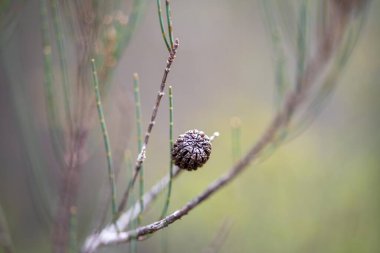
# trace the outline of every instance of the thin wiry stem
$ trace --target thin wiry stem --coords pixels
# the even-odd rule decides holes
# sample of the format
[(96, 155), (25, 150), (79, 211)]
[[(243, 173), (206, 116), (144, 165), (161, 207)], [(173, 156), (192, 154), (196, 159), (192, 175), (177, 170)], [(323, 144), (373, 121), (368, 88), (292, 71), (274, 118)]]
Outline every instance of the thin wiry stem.
[(307, 0), (304, 0), (301, 4), (299, 15), (297, 35), (297, 72), (298, 70), (297, 76), (301, 76), (304, 70), (305, 66), (306, 55), (307, 37)]
[[(140, 93), (139, 84), (139, 77), (137, 73), (134, 73), (133, 77), (134, 89), (135, 109), (136, 122), (137, 136), (138, 151), (139, 153), (142, 149), (142, 130), (141, 109)], [(142, 210), (144, 209), (143, 202), (142, 198), (144, 193), (144, 174), (143, 167), (142, 165), (139, 174), (139, 195), (141, 208)]]
[(212, 241), (208, 247), (203, 250), (202, 249), (202, 253), (215, 253), (220, 252), (221, 249), (225, 243), (231, 229), (232, 224), (231, 220), (226, 219), (220, 226)]
[(14, 248), (13, 245), (9, 231), (7, 221), (5, 216), (1, 204), (0, 206), (0, 252), (8, 253), (12, 253)]
[(70, 103), (70, 94), (69, 77), (67, 68), (66, 53), (63, 35), (62, 30), (62, 22), (60, 12), (58, 6), (58, 0), (53, 0), (51, 6), (52, 6), (53, 22), (55, 33), (56, 42), (58, 51), (58, 55), (60, 67), (61, 76), (62, 84), (64, 95), (64, 102), (66, 118), (68, 122), (70, 136), (72, 133), (71, 127), (72, 121)]
[(157, 2), (157, 7), (159, 20), (161, 32), (162, 36), (168, 51), (170, 52), (171, 48), (171, 46), (169, 44), (168, 40), (167, 40), (165, 31), (163, 23), (162, 13), (161, 4), (160, 0), (155, 1)]
[(167, 215), (167, 212), (169, 207), (171, 195), (172, 188), (173, 174), (173, 162), (171, 156), (171, 152), (173, 145), (174, 142), (173, 137), (173, 101), (172, 86), (169, 86), (169, 181), (167, 194), (163, 210), (161, 215), (161, 219)]
[(179, 41), (180, 40), (176, 39), (173, 48), (170, 52), (166, 65), (160, 87), (152, 113), (150, 122), (148, 126), (147, 131), (145, 135), (144, 143), (136, 161), (134, 175), (124, 194), (123, 195), (122, 199), (118, 208), (118, 215), (123, 211), (128, 199), (129, 192), (132, 189), (137, 178), (137, 176), (146, 157), (146, 150), (149, 140), (155, 121), (160, 103), (162, 98), (164, 94), (164, 90), (166, 83), (167, 77), (170, 71), (170, 68), (175, 58), (176, 54), (179, 45)]
[(278, 27), (279, 26), (278, 22), (274, 16), (272, 9), (275, 7), (271, 5), (271, 1), (265, 0), (261, 0), (264, 21), (272, 42), (273, 51), (275, 68), (275, 101), (276, 109), (279, 110), (281, 109), (285, 95), (289, 87), (289, 85), (286, 74), (286, 66), (287, 64), (284, 50), (283, 45), (282, 35)]
[(77, 252), (78, 248), (77, 243), (77, 208), (73, 206), (70, 208), (69, 235), (69, 251), (70, 253), (74, 253)]
[(49, 35), (49, 26), (48, 7), (47, 0), (40, 0), (40, 13), (42, 21), (42, 35), (43, 57), (44, 81), (45, 98), (47, 105), (46, 104), (47, 112), (47, 118), (49, 125), (49, 133), (52, 139), (52, 144), (54, 155), (61, 163), (62, 159), (62, 150), (58, 128), (59, 124), (57, 116), (57, 112), (56, 101), (54, 94), (53, 86), (55, 77), (54, 76), (53, 66), (52, 51), (52, 47)]
[(171, 15), (170, 1), (168, 0), (165, 1), (166, 9), (167, 22), (169, 37), (171, 48), (173, 48), (173, 42), (174, 44), (173, 37), (173, 29)]
[(232, 160), (234, 163), (238, 161), (239, 157), (241, 157), (241, 142), (240, 144), (241, 138), (241, 122), (240, 118), (236, 117), (232, 117), (230, 125), (231, 125), (231, 146)]
[[(127, 181), (130, 181), (130, 179), (133, 174), (133, 167), (131, 153), (128, 149), (125, 153), (125, 157), (124, 158), (126, 165), (126, 169)], [(137, 243), (135, 240), (130, 243), (130, 252), (133, 253), (137, 252)], [(136, 220), (131, 221), (131, 228), (134, 229), (138, 226), (138, 219), (134, 219)], [(130, 198), (131, 203), (134, 203), (134, 196), (133, 191)], [(140, 208), (142, 211), (143, 204), (142, 206), (140, 202)], [(140, 199), (143, 201), (143, 198)]]
[(93, 81), (94, 91), (95, 89), (96, 104), (99, 118), (102, 131), (104, 144), (106, 153), (108, 173), (109, 181), (111, 189), (111, 204), (112, 210), (113, 220), (115, 220), (117, 211), (116, 202), (116, 192), (115, 175), (112, 158), (111, 147), (104, 115), (99, 89), (99, 85), (97, 73), (94, 59), (91, 60), (92, 65)]

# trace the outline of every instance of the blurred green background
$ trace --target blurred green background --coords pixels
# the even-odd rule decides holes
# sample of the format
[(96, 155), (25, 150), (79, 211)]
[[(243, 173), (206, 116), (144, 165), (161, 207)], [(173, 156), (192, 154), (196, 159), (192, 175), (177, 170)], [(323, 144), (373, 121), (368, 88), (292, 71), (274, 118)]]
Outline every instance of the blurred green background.
[[(175, 224), (144, 241), (138, 243), (138, 252), (207, 252), (220, 228), (226, 221), (231, 225), (219, 252), (269, 253), (274, 252), (354, 252), (373, 253), (380, 252), (380, 201), (379, 197), (380, 161), (379, 151), (380, 65), (380, 1), (375, 0), (370, 3), (367, 20), (355, 49), (339, 80), (339, 84), (320, 115), (307, 130), (298, 137), (275, 150), (274, 154), (260, 164), (252, 165), (236, 180)], [(207, 164), (196, 172), (182, 174), (173, 184), (172, 212), (203, 191), (205, 187), (233, 165), (230, 119), (238, 116), (241, 121), (241, 148), (243, 153), (257, 140), (275, 113), (273, 55), (270, 38), (265, 28), (260, 5), (257, 1), (229, 1), (225, 0), (195, 1), (172, 0), (174, 36), (180, 38), (180, 48), (168, 80), (174, 91), (174, 136), (194, 128), (200, 129), (211, 135), (216, 130), (222, 135), (214, 142), (212, 157)], [(30, 167), (34, 162), (26, 158), (30, 149), (41, 150), (36, 160), (42, 155), (47, 161), (43, 166), (54, 166), (51, 156), (45, 113), (41, 40), (38, 4), (34, 0), (20, 4), (17, 16), (17, 26), (1, 46), (0, 92), (0, 203), (7, 222), (16, 252), (50, 252), (51, 222), (43, 210), (56, 208), (57, 196), (56, 192), (57, 174), (42, 175), (47, 202), (41, 201), (34, 181), (30, 181)], [(116, 164), (120, 166), (123, 152), (120, 148), (125, 144), (136, 157), (132, 73), (139, 72), (144, 129), (148, 122), (167, 56), (159, 28), (155, 2), (146, 4), (145, 12), (136, 29), (110, 80), (111, 87), (104, 101), (106, 117), (111, 137)], [(79, 246), (94, 226), (94, 210), (98, 204), (99, 185), (106, 184), (106, 165), (99, 125), (91, 131), (79, 194), (78, 234)], [(167, 98), (164, 97), (149, 146), (145, 165), (146, 189), (167, 173), (169, 159)], [(152, 222), (160, 215), (164, 198), (160, 198), (142, 218), (143, 225)], [(128, 246), (123, 245), (103, 249), (99, 252), (127, 252)], [(22, 128), (34, 129), (32, 133), (34, 140), (23, 138)], [(127, 178), (122, 172), (118, 187), (121, 193), (125, 187)]]

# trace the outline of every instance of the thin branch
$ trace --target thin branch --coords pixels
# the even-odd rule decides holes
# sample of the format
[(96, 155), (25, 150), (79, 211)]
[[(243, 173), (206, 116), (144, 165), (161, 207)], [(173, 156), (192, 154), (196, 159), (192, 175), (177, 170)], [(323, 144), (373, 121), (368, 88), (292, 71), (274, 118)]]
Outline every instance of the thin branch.
[(96, 102), (98, 114), (102, 131), (105, 149), (106, 153), (108, 173), (109, 181), (111, 189), (111, 194), (112, 198), (111, 202), (113, 219), (115, 220), (116, 216), (116, 189), (115, 176), (112, 158), (112, 156), (109, 138), (106, 124), (104, 116), (103, 109), (100, 96), (98, 78), (94, 59), (91, 60), (92, 65), (93, 79), (93, 84), (95, 92)]
[(54, 0), (51, 2), (51, 6), (53, 18), (53, 23), (55, 32), (55, 36), (59, 61), (60, 70), (63, 93), (65, 113), (68, 124), (69, 135), (72, 136), (72, 116), (71, 114), (72, 110), (70, 102), (70, 84), (68, 71), (67, 64), (67, 57), (63, 34), (63, 26), (62, 28), (63, 23), (60, 12), (58, 0)]
[(10, 232), (8, 227), (7, 220), (4, 213), (1, 204), (0, 206), (0, 252), (9, 253), (10, 253), (14, 252), (13, 245), (11, 238)]
[(161, 32), (163, 39), (168, 50), (170, 53), (171, 48), (166, 37), (165, 29), (164, 28), (162, 14), (161, 4), (160, 0), (157, 0), (157, 6), (159, 21)]
[[(117, 233), (113, 224), (108, 224), (101, 232), (88, 236), (85, 242), (83, 247), (82, 252), (94, 252), (99, 246), (101, 241), (110, 235)], [(130, 224), (133, 221), (139, 216), (142, 210), (139, 202), (137, 202), (127, 211), (120, 215), (120, 216), (116, 222), (116, 227), (121, 231), (126, 229)], [(151, 188), (149, 192), (145, 193), (143, 197), (143, 203), (146, 210), (150, 205), (167, 186), (170, 179), (170, 175), (168, 175), (163, 178)], [(182, 170), (175, 166), (173, 172), (173, 178), (178, 176)]]
[(167, 61), (159, 91), (156, 100), (151, 117), (150, 123), (149, 123), (142, 148), (138, 157), (135, 165), (134, 174), (133, 178), (131, 182), (128, 186), (123, 196), (118, 209), (118, 214), (120, 214), (124, 209), (128, 199), (129, 192), (133, 187), (136, 180), (139, 172), (146, 157), (146, 150), (149, 140), (155, 121), (162, 97), (163, 97), (167, 79), (172, 64), (176, 56), (176, 53), (179, 45), (179, 41), (180, 40), (176, 39), (172, 50), (170, 51), (169, 56)]
[(169, 177), (168, 189), (163, 211), (162, 209), (161, 219), (165, 217), (167, 214), (170, 202), (172, 188), (173, 170), (173, 162), (171, 156), (171, 152), (173, 145), (174, 141), (173, 136), (173, 101), (172, 86), (169, 86)]
[[(140, 152), (142, 149), (142, 129), (141, 108), (140, 96), (139, 81), (139, 77), (137, 73), (134, 73), (133, 77), (134, 89), (135, 109), (136, 122), (138, 151)], [(142, 197), (144, 193), (144, 177), (143, 168), (142, 165), (139, 174), (139, 187), (140, 185), (139, 191), (139, 195), (141, 208), (143, 211), (144, 207), (143, 204)]]
[(231, 135), (231, 146), (232, 162), (234, 163), (238, 161), (238, 160), (241, 156), (241, 124), (242, 126), (241, 119), (238, 117), (234, 117), (230, 119)]
[(166, 9), (167, 21), (169, 37), (171, 48), (173, 48), (173, 27), (172, 23), (171, 14), (170, 1), (168, 0), (165, 1)]
[(220, 251), (225, 243), (228, 236), (231, 230), (232, 223), (231, 220), (227, 219), (220, 225), (220, 226), (212, 241), (208, 247), (203, 250), (202, 249), (202, 253), (215, 253), (220, 252)]

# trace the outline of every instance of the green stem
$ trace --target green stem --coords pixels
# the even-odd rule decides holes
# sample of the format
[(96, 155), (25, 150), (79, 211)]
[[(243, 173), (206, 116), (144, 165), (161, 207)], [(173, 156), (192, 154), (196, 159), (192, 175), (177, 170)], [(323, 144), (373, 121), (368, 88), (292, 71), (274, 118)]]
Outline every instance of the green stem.
[(74, 253), (78, 252), (77, 239), (77, 211), (76, 207), (72, 207), (70, 208), (70, 212), (69, 237), (69, 247), (70, 253)]
[[(304, 0), (301, 4), (298, 23), (297, 38), (297, 76), (303, 76), (305, 65), (306, 55), (306, 51), (307, 41), (306, 43), (307, 35), (307, 0)], [(297, 88), (300, 88), (301, 82), (297, 82)]]
[[(139, 77), (137, 73), (136, 72), (133, 76), (134, 88), (135, 110), (136, 118), (137, 138), (138, 148), (138, 152), (141, 152), (143, 143), (142, 140), (142, 129), (141, 108), (140, 96), (139, 81)], [(144, 190), (144, 173), (143, 168), (142, 166), (139, 172), (139, 195), (141, 210), (145, 209), (144, 208), (143, 200)]]
[(109, 183), (110, 183), (112, 199), (111, 202), (113, 221), (115, 221), (117, 212), (116, 201), (116, 191), (115, 176), (113, 164), (112, 160), (112, 156), (109, 137), (103, 111), (99, 89), (99, 83), (94, 58), (90, 61), (92, 62), (93, 82), (95, 92), (96, 102), (97, 109), (103, 136), (104, 143), (106, 154), (108, 171)]
[(61, 162), (62, 158), (62, 149), (60, 141), (60, 136), (58, 130), (59, 125), (57, 115), (56, 116), (57, 110), (53, 91), (54, 75), (52, 65), (53, 67), (52, 54), (52, 48), (49, 36), (49, 29), (48, 8), (46, 0), (40, 0), (40, 11), (42, 22), (42, 35), (43, 57), (44, 81), (45, 98), (46, 102), (47, 114), (47, 118), (49, 126), (49, 133), (51, 137), (52, 141), (53, 152), (57, 159)]
[(171, 15), (170, 1), (168, 0), (165, 1), (166, 5), (166, 10), (167, 20), (168, 30), (170, 42), (171, 47), (169, 48), (173, 48), (174, 41), (173, 38), (173, 29)]
[(273, 13), (274, 6), (270, 4), (272, 2), (267, 0), (262, 0), (261, 3), (263, 10), (263, 18), (266, 23), (266, 27), (271, 38), (274, 55), (275, 73), (275, 83), (276, 87), (275, 92), (275, 103), (277, 111), (281, 109), (284, 101), (285, 95), (289, 89), (289, 82), (286, 73), (287, 63), (283, 46), (283, 42), (282, 35), (279, 28), (279, 21), (274, 17)]
[(162, 16), (162, 12), (160, 0), (157, 0), (157, 4), (158, 14), (160, 26), (162, 36), (166, 46), (169, 52), (170, 52), (171, 48), (171, 46), (170, 46), (166, 37), (166, 34), (164, 28)]
[[(130, 180), (133, 175), (133, 167), (131, 154), (130, 150), (128, 150), (125, 152), (126, 170), (127, 182), (130, 181)], [(129, 248), (131, 253), (136, 253), (137, 251), (137, 242), (136, 240), (132, 240), (129, 246), (131, 246)], [(131, 222), (131, 229), (136, 229), (138, 225), (137, 223), (137, 219), (136, 219)], [(133, 191), (131, 192), (130, 203), (132, 203), (133, 204), (135, 200), (134, 197), (134, 193)], [(127, 203), (127, 206), (129, 206), (129, 203)]]
[(232, 150), (232, 157), (233, 163), (237, 162), (240, 158), (241, 154), (241, 122), (240, 118), (236, 117), (233, 117), (231, 120), (231, 138), (232, 146), (231, 144)]
[(174, 142), (173, 137), (173, 99), (172, 86), (169, 86), (169, 161), (170, 159), (169, 166), (169, 179), (167, 195), (163, 211), (162, 212), (161, 217), (160, 219), (164, 218), (167, 214), (170, 202), (172, 188), (173, 170), (173, 164), (171, 156), (171, 150)]
[(13, 245), (9, 231), (6, 217), (5, 216), (1, 204), (0, 206), (0, 252), (8, 253), (12, 253), (13, 251)]

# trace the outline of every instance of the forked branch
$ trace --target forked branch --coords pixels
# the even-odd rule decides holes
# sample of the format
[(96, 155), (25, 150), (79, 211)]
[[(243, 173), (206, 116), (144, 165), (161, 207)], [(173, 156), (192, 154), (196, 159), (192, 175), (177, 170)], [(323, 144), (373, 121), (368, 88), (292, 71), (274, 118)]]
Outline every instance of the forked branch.
[(128, 186), (123, 196), (120, 204), (118, 208), (119, 215), (124, 209), (127, 202), (130, 191), (133, 187), (137, 178), (139, 172), (144, 161), (146, 157), (146, 149), (148, 145), (150, 136), (153, 128), (155, 124), (155, 121), (162, 97), (163, 97), (167, 79), (172, 64), (176, 56), (176, 53), (179, 45), (179, 41), (177, 38), (174, 43), (173, 47), (169, 54), (168, 60), (167, 61), (159, 91), (156, 100), (151, 117), (151, 119), (146, 132), (143, 145), (138, 156), (135, 166), (134, 170), (134, 174), (132, 180)]

